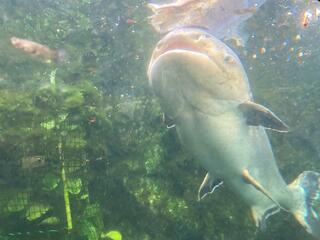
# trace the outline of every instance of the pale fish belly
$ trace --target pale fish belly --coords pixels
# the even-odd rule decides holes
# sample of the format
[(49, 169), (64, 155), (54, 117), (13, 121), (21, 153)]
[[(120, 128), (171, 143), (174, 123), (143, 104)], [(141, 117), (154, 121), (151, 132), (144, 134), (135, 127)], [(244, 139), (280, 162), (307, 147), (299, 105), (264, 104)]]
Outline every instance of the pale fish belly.
[[(217, 116), (213, 116), (207, 115), (195, 110), (190, 109), (181, 114), (177, 120), (177, 129), (182, 142), (185, 146), (210, 174), (214, 179), (222, 179), (231, 189), (242, 197), (253, 210), (257, 222), (261, 219), (265, 219), (267, 214), (271, 214), (279, 210), (279, 206), (285, 210), (295, 209), (302, 201), (302, 195), (291, 190), (281, 176), (275, 161), (269, 141), (264, 129), (258, 126), (248, 126), (237, 109)], [(272, 200), (262, 192), (257, 190), (254, 186), (243, 180), (243, 170), (248, 170), (253, 178), (263, 186)]]

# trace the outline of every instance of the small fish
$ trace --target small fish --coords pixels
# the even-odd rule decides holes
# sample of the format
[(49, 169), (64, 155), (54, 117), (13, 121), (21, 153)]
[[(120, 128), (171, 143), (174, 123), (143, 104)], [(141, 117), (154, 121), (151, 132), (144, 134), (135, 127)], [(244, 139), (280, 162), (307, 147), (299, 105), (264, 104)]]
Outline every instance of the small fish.
[(10, 40), (11, 43), (14, 48), (19, 49), (34, 57), (38, 58), (42, 60), (47, 63), (50, 63), (54, 61), (58, 61), (65, 60), (66, 58), (66, 54), (64, 50), (53, 50), (48, 47), (48, 46), (35, 42), (25, 39), (23, 39), (15, 37), (11, 37)]
[(96, 116), (92, 116), (88, 118), (88, 124), (91, 125), (95, 124), (97, 120), (97, 117)]
[(46, 162), (44, 156), (34, 155), (36, 156), (27, 156), (22, 158), (21, 161), (21, 168), (24, 170), (32, 170), (32, 169), (44, 166)]
[(231, 39), (235, 36), (239, 35), (240, 25), (246, 20), (252, 16), (266, 0), (247, 1), (245, 0), (176, 0), (175, 2), (164, 4), (148, 4), (148, 6), (154, 14), (149, 17), (150, 23), (158, 33), (166, 33), (178, 28), (187, 27), (198, 27), (208, 29), (209, 32), (220, 39)]
[(137, 21), (133, 19), (129, 18), (126, 20), (126, 23), (130, 25), (138, 23), (137, 22)]
[(315, 15), (317, 22), (319, 20), (320, 16), (320, 9), (319, 8), (315, 8)]
[(308, 26), (310, 22), (312, 17), (312, 13), (309, 12), (309, 11), (305, 11), (307, 12), (304, 12), (302, 20), (302, 24), (305, 28), (306, 27)]

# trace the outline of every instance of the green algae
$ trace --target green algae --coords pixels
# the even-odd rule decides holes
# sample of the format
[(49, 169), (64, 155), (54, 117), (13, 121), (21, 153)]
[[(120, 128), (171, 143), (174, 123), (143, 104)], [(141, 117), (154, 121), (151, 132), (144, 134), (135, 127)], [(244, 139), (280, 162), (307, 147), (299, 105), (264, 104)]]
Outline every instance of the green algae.
[[(168, 129), (162, 119), (162, 112), (148, 85), (146, 74), (146, 69), (153, 47), (161, 37), (152, 32), (147, 20), (149, 13), (145, 7), (146, 1), (101, 1), (38, 1), (6, 0), (1, 2), (0, 32), (2, 57), (0, 61), (0, 153), (1, 177), (0, 202), (1, 238), (6, 239), (9, 233), (23, 232), (26, 239), (43, 239), (41, 235), (28, 236), (25, 232), (56, 230), (61, 232), (60, 239), (122, 239), (150, 239), (154, 240), (171, 239), (183, 240), (192, 239), (228, 240), (239, 239), (311, 239), (290, 216), (283, 214), (270, 218), (266, 232), (257, 231), (250, 215), (250, 209), (226, 187), (199, 203), (195, 197), (205, 171), (181, 148), (175, 129)], [(259, 60), (244, 60), (246, 67), (252, 66), (253, 70), (248, 72), (254, 95), (258, 102), (268, 106), (290, 126), (293, 131), (286, 135), (270, 134), (271, 140), (281, 171), (288, 182), (292, 180), (304, 169), (319, 169), (318, 93), (319, 89), (318, 69), (314, 67), (320, 61), (316, 56), (302, 66), (295, 63), (273, 64), (268, 51), (265, 56), (260, 56)], [(11, 47), (9, 41), (12, 36), (30, 39), (47, 45), (54, 49), (64, 50), (68, 56), (67, 61), (46, 64)], [(256, 32), (256, 37), (249, 40), (247, 48), (250, 55), (258, 51), (265, 36), (275, 35), (271, 24), (267, 25), (267, 31), (258, 30), (268, 16), (258, 15), (248, 23), (248, 28)], [(23, 156), (45, 155), (45, 165), (35, 169), (21, 169), (20, 162)], [(66, 212), (72, 213), (72, 228), (69, 233), (63, 231), (68, 226)], [(297, 32), (293, 26), (284, 38), (291, 39)], [(69, 202), (67, 210), (64, 201), (64, 192), (69, 192)], [(304, 45), (318, 47), (310, 40), (305, 40)], [(60, 161), (58, 145), (63, 153), (63, 167)], [(65, 171), (66, 179), (61, 176), (62, 166)], [(42, 229), (38, 223), (44, 223), (48, 227)], [(135, 20), (135, 24), (128, 24), (127, 19)], [(275, 39), (272, 44), (276, 45), (281, 40)], [(287, 53), (278, 52), (285, 59)], [(270, 3), (265, 8), (275, 9)]]

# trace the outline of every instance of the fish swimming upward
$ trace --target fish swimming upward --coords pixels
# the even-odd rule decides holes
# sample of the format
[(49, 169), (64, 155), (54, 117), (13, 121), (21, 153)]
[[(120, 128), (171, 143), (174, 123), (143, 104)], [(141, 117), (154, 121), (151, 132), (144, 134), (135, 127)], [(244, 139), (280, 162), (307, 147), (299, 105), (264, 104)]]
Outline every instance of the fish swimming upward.
[(319, 198), (320, 173), (305, 170), (291, 184), (286, 184), (278, 170), (265, 128), (281, 132), (287, 132), (288, 128), (275, 114), (265, 107), (254, 102), (245, 70), (236, 54), (225, 44), (205, 31), (194, 28), (183, 28), (172, 31), (160, 40), (153, 52), (148, 70), (149, 82), (158, 98), (164, 112), (174, 120), (178, 134), (183, 144), (208, 172), (200, 186), (198, 198), (201, 199), (221, 185), (226, 184), (235, 192), (244, 199), (251, 208), (253, 217), (257, 226), (264, 226), (268, 217), (282, 210), (292, 213), (302, 226), (310, 233), (320, 239), (320, 227), (317, 213), (313, 210), (313, 205)]

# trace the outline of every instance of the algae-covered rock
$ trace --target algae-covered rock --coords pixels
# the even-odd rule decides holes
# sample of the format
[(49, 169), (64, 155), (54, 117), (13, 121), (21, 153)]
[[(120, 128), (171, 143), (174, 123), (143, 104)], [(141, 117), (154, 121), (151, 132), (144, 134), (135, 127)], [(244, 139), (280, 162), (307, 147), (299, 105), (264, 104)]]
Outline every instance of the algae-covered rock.
[(69, 192), (76, 195), (80, 193), (82, 188), (82, 180), (80, 178), (76, 178), (74, 179), (68, 179), (66, 183), (67, 184), (67, 188)]
[(120, 232), (118, 231), (113, 231), (115, 230), (104, 233), (101, 234), (101, 238), (103, 239), (118, 240), (122, 240), (122, 236)]
[(50, 173), (46, 174), (42, 180), (43, 186), (42, 186), (44, 190), (49, 191), (56, 189), (61, 181), (61, 179), (57, 176)]
[(29, 194), (25, 192), (20, 192), (22, 193), (17, 193), (13, 196), (10, 199), (7, 203), (5, 209), (5, 211), (12, 212), (10, 213), (18, 212), (23, 210), (28, 206), (29, 200)]
[(36, 220), (37, 219), (44, 215), (51, 207), (49, 205), (40, 203), (33, 203), (27, 208), (26, 213), (26, 219), (30, 221)]

